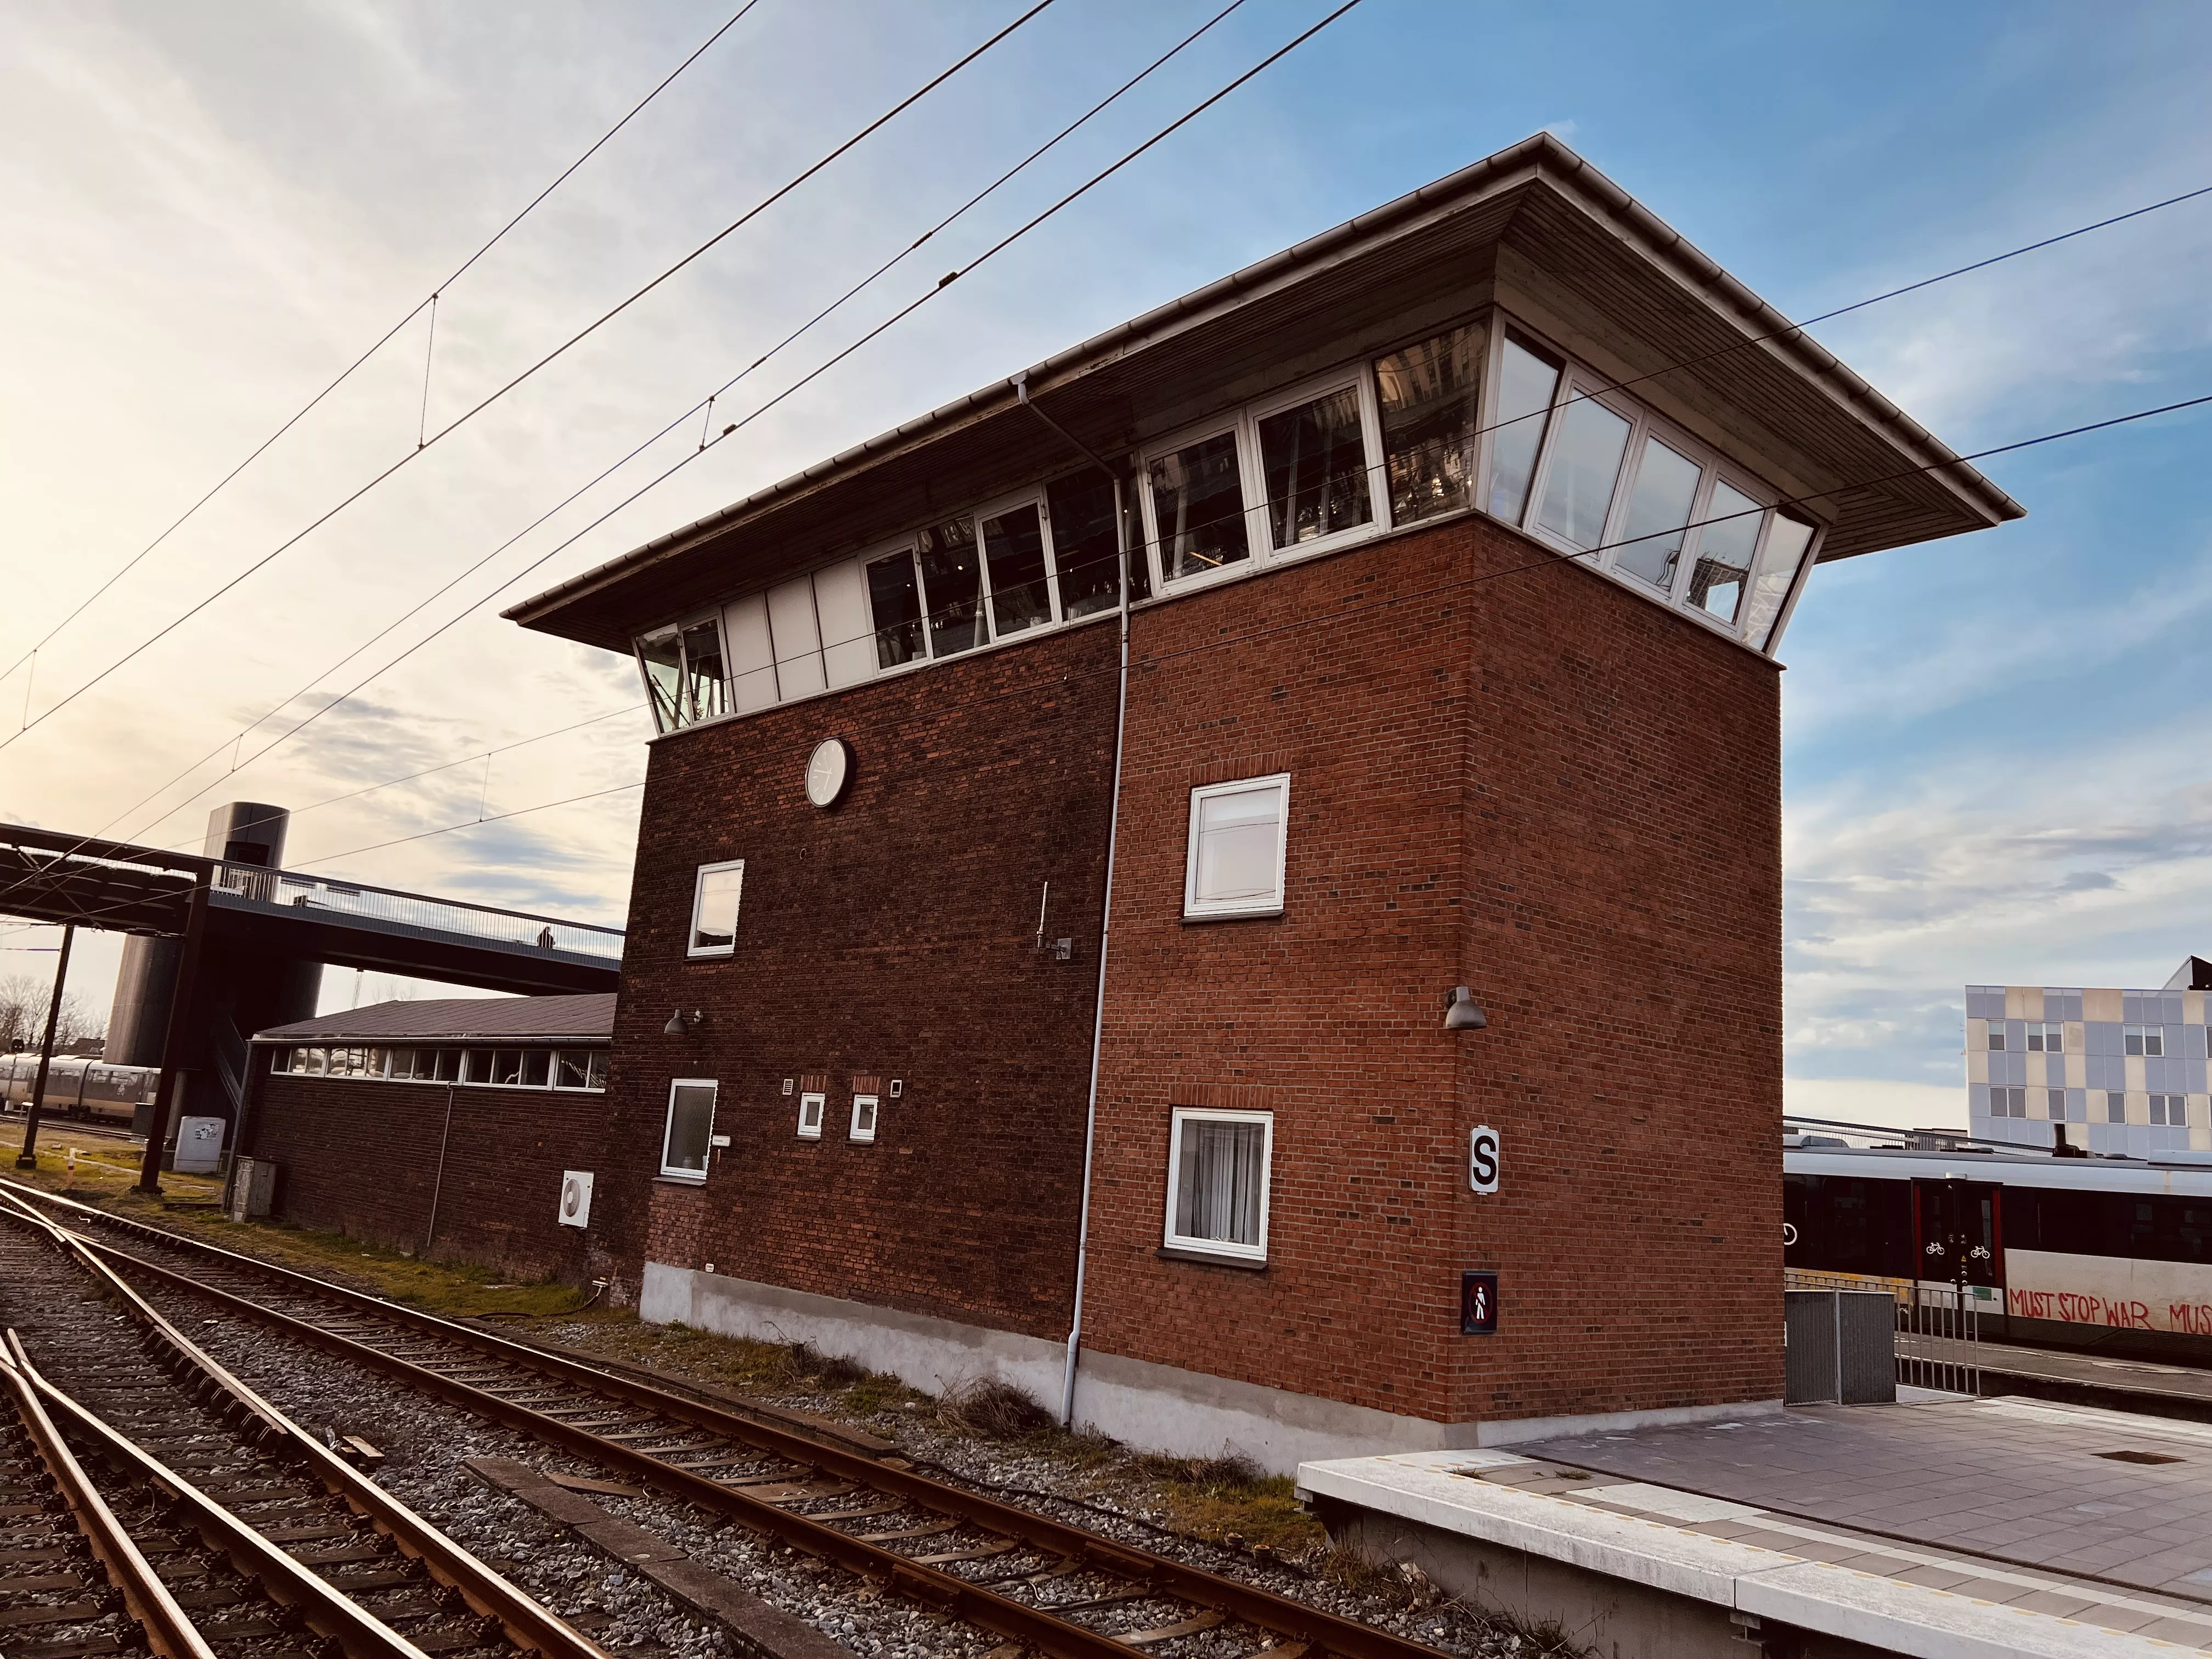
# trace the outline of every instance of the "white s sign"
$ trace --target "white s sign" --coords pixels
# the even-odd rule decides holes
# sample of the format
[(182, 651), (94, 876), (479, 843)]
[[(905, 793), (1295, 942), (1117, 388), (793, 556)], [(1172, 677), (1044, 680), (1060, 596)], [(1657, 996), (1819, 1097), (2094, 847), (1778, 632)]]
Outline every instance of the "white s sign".
[(1499, 1133), (1486, 1125), (1472, 1129), (1470, 1139), (1469, 1178), (1471, 1189), (1477, 1194), (1494, 1194), (1498, 1190), (1501, 1146)]

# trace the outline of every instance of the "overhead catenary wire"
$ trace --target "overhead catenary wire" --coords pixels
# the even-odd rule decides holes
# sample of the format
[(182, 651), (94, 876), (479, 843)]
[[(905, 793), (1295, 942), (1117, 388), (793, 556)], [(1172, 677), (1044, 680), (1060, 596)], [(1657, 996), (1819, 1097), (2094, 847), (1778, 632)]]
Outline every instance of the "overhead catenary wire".
[[(221, 477), (177, 518), (55, 624), (0, 675), (0, 680), (7, 678), (149, 556), (288, 433), (339, 388), (428, 307), (434, 308), (440, 294), (467, 272), (761, 2), (747, 0), (737, 11), (492, 235), (339, 374)], [(428, 372), (427, 361), (422, 422), (427, 422)], [(27, 687), (25, 721), (28, 725), (28, 692)]]
[[(730, 391), (878, 281), (1238, 9), (1247, 0), (1232, 1), (974, 194), (717, 387), (707, 398), (696, 453), (708, 447), (714, 404)], [(240, 739), (308, 693), (324, 678), (358, 656), (688, 421), (696, 404), (450, 580), (374, 635), (354, 648), (246, 727)], [(356, 692), (445, 631), (442, 628), (292, 725), (243, 763), (249, 766), (349, 699)], [(107, 822), (101, 836), (216, 757), (225, 744), (220, 744)], [(219, 778), (140, 827), (142, 835), (226, 781)], [(547, 560), (542, 557), (466, 608), (464, 617)], [(577, 539), (573, 536), (552, 550), (556, 554)]]
[[(1649, 538), (1634, 538), (1602, 544), (1580, 553), (1547, 552), (1538, 558), (1422, 588), (1237, 634), (1210, 638), (1184, 647), (1136, 657), (1131, 663), (1133, 672), (1316, 626), (1339, 626), (1347, 618), (1545, 568), (1581, 565), (1588, 556)], [(1863, 489), (2211, 404), (2210, 393), (1993, 447), (1943, 460), (1838, 485), (1837, 490)], [(1119, 668), (1103, 668), (1055, 675), (968, 698), (931, 703), (927, 709), (862, 721), (857, 728), (880, 732), (918, 721), (940, 722), (948, 713), (973, 709), (1114, 675)], [(477, 827), (474, 819), (307, 860), (292, 868), (326, 863)], [(642, 780), (483, 818), (481, 823), (495, 823), (645, 787)], [(812, 750), (817, 740), (809, 738), (750, 751), (749, 764)], [(1747, 516), (1738, 512), (1697, 520), (1691, 528)], [(1803, 495), (1772, 506), (1798, 505), (1815, 498)]]
[(298, 532), (224, 581), (27, 721), (16, 732), (0, 738), (0, 751), (40, 726), (289, 550), (652, 293), (1056, 2), (1036, 0), (1026, 10), (892, 107), (745, 211), (740, 216), (453, 419), (328, 508)]
[[(2064, 241), (2094, 230), (2101, 228), (2106, 226), (2118, 223), (2129, 219), (2140, 216), (2144, 214), (2154, 211), (2160, 208), (2172, 205), (2177, 203), (2191, 199), (2195, 197), (2206, 193), (2206, 191), (2195, 191), (2168, 198), (2161, 202), (2154, 204), (2124, 213), (2098, 221), (2092, 224), (2081, 227), (2050, 237), (2042, 239), (2035, 242), (2026, 245), (2021, 247), (2006, 251), (2006, 252), (1966, 265), (1961, 266), (1931, 277), (1922, 279), (1915, 283), (1873, 296), (1867, 300), (1856, 302), (1851, 306), (1839, 308), (1836, 311), (1821, 314), (1823, 316), (1807, 319), (1804, 323), (1792, 325), (1792, 329), (1802, 328), (1828, 317), (1843, 314), (1846, 312), (1861, 308), (1866, 306), (1878, 302), (1882, 300), (1893, 297), (1902, 294), (1911, 292), (1936, 283), (1947, 280), (1953, 276), (1966, 274), (1968, 272), (1985, 268), (1990, 265), (1996, 264), (2011, 258), (2016, 257), (2022, 253), (2034, 251), (2039, 248), (2049, 246), (2059, 242)], [(1044, 216), (1048, 216), (1049, 212), (1056, 210), (1058, 206), (1064, 206), (1068, 201), (1072, 201), (1077, 196), (1084, 192), (1079, 189), (1079, 191), (1062, 199), (1061, 203), (1056, 204), (1054, 210), (1048, 210), (1046, 216), (1039, 216), (1038, 219), (1031, 221), (1029, 226), (1024, 228), (1033, 228), (1036, 223), (1040, 222)], [(1127, 160), (1133, 158), (1133, 155), (1141, 153), (1142, 149), (1150, 148), (1152, 143), (1158, 142), (1158, 136), (1149, 142), (1146, 145), (1139, 147), (1139, 151), (1133, 152), (1131, 157), (1125, 157), (1122, 162), (1116, 163), (1115, 167), (1108, 169), (1109, 173), (1118, 169), (1120, 166), (1125, 165)], [(665, 472), (659, 477), (650, 482), (644, 488), (648, 489), (655, 486), (667, 477), (672, 475), (678, 468), (671, 468), (668, 472)], [(527, 568), (525, 571), (519, 573), (515, 576), (508, 578), (507, 581), (500, 585), (501, 588), (511, 585), (515, 580), (520, 580), (521, 575), (528, 574)], [(1330, 17), (1323, 19), (1323, 24), (1316, 26), (1316, 29), (1329, 21), (1333, 21), (1336, 15), (1340, 15), (1342, 11), (1350, 9), (1349, 6), (1340, 9), (1339, 12), (1331, 14)], [(2160, 410), (2146, 411), (2141, 412), (2135, 416), (2118, 417), (2122, 420), (2142, 418), (2144, 414), (2152, 413), (2166, 412), (2165, 409)], [(638, 495), (641, 495), (645, 491), (641, 489), (628, 498), (614, 510), (619, 510), (620, 506), (627, 505), (636, 499)], [(1737, 349), (1758, 343), (1754, 340), (1747, 340), (1728, 349)], [(2048, 441), (2051, 435), (2072, 435), (2069, 434), (2048, 434), (2044, 438), (2026, 441), (2032, 442)], [(1838, 486), (1838, 489), (1849, 488), (1856, 488), (1868, 487), (1863, 484), (1857, 485)], [(981, 258), (970, 263), (967, 269), (972, 269), (974, 264), (981, 263)], [(594, 526), (586, 526), (586, 530), (594, 527), (598, 522), (604, 522), (604, 517), (610, 515), (604, 515), (600, 520), (594, 521)], [(2170, 408), (2179, 408), (2191, 406), (2187, 404), (2166, 406)], [(319, 710), (318, 714), (327, 711), (328, 707), (336, 707), (335, 702), (330, 705), (326, 705), (323, 710)], [(1246, 79), (1249, 78), (1249, 73), (1247, 76), (1240, 78), (1240, 82), (1231, 83), (1231, 90), (1235, 85), (1241, 83), (1241, 79)], [(1934, 464), (1937, 467), (1952, 464), (1948, 462)], [(1971, 457), (1954, 458), (1959, 460), (1963, 460), (1974, 459)], [(1655, 371), (1655, 374), (1662, 374), (1668, 371), (1665, 369)], [(1763, 506), (1754, 510), (1764, 512), (1766, 507)], [(1657, 534), (1665, 534), (1674, 533), (1671, 531), (1663, 532), (1654, 532)], [(1722, 355), (1718, 353), (1707, 354), (1708, 356)], [(1002, 242), (998, 246), (1001, 247), (1006, 246), (1006, 242)], [(427, 833), (446, 833), (446, 831), (434, 831)], [(1291, 46), (1298, 45), (1298, 41), (1292, 41)], [(917, 241), (914, 246), (918, 247), (921, 241)], [(1984, 453), (1999, 453), (2001, 452), (1981, 452)], [(867, 635), (860, 635), (856, 638), (866, 638)], [(2207, 186), (2206, 190), (2212, 190), (2212, 186)], [(1189, 117), (1186, 116), (1183, 120), (1188, 120)], [(1698, 359), (1691, 361), (1703, 361), (1705, 359)], [(1177, 122), (1176, 125), (1180, 125), (1182, 122)], [(1090, 185), (1085, 185), (1083, 189), (1088, 189)], [(1782, 332), (1787, 332), (1792, 331), (1778, 331)], [(726, 432), (723, 435), (726, 437), (729, 434)], [(1823, 495), (1832, 493), (1823, 491)], [(1006, 240), (1010, 241), (1013, 239), (1009, 237)], [(1681, 528), (1686, 529), (1692, 526), (1683, 526)], [(563, 548), (569, 544), (563, 543)], [(1216, 94), (1217, 99), (1223, 94)], [(847, 348), (848, 352), (854, 348)], [(4, 897), (4, 894), (0, 894), (0, 897)], [(1170, 127), (1168, 131), (1171, 131), (1174, 128)], [(1209, 99), (1208, 103), (1215, 100)], [(536, 568), (534, 565), (528, 568)], [(427, 640), (420, 643), (428, 643)], [(926, 236), (920, 240), (926, 240)], [(556, 548), (556, 552), (562, 550)], [(939, 290), (932, 289), (933, 293)], [(2095, 429), (2093, 428), (2082, 429)], [(1218, 16), (1214, 21), (1218, 21)], [(1257, 73), (1256, 70), (1251, 73)], [(1930, 468), (1922, 470), (1934, 470)], [(585, 532), (579, 532), (579, 535)], [(310, 716), (310, 720), (316, 716)], [(1290, 50), (1287, 46), (1285, 51)], [(901, 315), (907, 314), (902, 312)], [(757, 414), (763, 411), (756, 411)], [(569, 538), (572, 542), (574, 538)], [(995, 247), (992, 252), (997, 251)], [(1649, 539), (1645, 538), (1638, 539)], [(1164, 137), (1164, 132), (1160, 136)], [(683, 464), (678, 463), (678, 467)], [(1210, 23), (1206, 27), (1211, 27)], [(1301, 36), (1301, 40), (1306, 37)], [(1265, 67), (1264, 64), (1260, 67)], [(1097, 182), (1094, 179), (1093, 183)], [(989, 257), (988, 254), (982, 257)], [(466, 827), (465, 826), (453, 826), (457, 827)], [(1107, 176), (1103, 174), (1099, 177)], [(913, 308), (908, 307), (909, 311)], [(602, 473), (601, 477), (606, 476)], [(1647, 379), (1651, 377), (1646, 375)], [(1203, 108), (1204, 105), (1199, 107)], [(940, 284), (939, 289), (944, 285)], [(495, 592), (500, 590), (495, 589)], [(1018, 235), (1020, 232), (1015, 234)], [(541, 560), (539, 563), (544, 562)], [(262, 752), (266, 753), (265, 750)], [(1622, 384), (1629, 384), (1626, 382)]]

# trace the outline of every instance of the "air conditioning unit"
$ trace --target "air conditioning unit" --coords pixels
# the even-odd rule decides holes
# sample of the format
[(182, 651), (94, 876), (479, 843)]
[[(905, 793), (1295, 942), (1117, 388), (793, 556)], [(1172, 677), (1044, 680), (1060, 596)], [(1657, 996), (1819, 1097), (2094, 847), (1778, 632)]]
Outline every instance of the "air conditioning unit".
[(581, 1228), (588, 1225), (594, 1176), (590, 1172), (568, 1170), (563, 1172), (557, 1220), (562, 1224)]

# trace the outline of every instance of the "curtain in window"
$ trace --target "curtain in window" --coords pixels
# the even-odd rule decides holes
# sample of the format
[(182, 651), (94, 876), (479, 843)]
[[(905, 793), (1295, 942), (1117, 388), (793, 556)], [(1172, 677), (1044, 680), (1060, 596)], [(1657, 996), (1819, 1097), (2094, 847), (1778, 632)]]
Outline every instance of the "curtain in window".
[(1261, 1202), (1265, 1180), (1266, 1124), (1261, 1122), (1186, 1119), (1182, 1126), (1176, 1232), (1182, 1237), (1257, 1247), (1261, 1242)]

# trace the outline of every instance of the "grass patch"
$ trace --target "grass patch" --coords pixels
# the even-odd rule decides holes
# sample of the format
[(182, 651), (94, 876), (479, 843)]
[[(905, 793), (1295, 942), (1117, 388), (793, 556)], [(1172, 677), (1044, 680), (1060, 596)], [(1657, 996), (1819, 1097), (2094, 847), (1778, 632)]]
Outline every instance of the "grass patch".
[(1267, 1475), (1248, 1458), (1236, 1455), (1207, 1458), (1180, 1457), (1139, 1453), (1128, 1459), (1131, 1473), (1154, 1484), (1171, 1525), (1185, 1533), (1218, 1543), (1264, 1550), (1284, 1556), (1300, 1557), (1326, 1542), (1320, 1522), (1298, 1504), (1291, 1477)]

